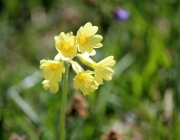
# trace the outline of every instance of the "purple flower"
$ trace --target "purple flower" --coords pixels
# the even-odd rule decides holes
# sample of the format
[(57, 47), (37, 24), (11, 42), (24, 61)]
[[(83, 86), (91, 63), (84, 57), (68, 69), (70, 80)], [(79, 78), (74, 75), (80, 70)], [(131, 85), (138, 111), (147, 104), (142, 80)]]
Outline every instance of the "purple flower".
[(114, 15), (115, 19), (119, 21), (125, 21), (129, 18), (130, 14), (127, 10), (121, 8), (117, 8), (116, 10), (115, 8)]

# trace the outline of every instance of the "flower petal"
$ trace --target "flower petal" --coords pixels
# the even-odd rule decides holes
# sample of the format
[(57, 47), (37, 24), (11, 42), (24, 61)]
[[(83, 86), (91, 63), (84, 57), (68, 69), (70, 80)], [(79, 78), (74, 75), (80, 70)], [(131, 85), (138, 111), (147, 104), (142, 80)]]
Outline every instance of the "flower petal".
[(88, 43), (92, 45), (93, 46), (95, 46), (102, 41), (103, 37), (100, 35), (95, 35), (88, 38)]

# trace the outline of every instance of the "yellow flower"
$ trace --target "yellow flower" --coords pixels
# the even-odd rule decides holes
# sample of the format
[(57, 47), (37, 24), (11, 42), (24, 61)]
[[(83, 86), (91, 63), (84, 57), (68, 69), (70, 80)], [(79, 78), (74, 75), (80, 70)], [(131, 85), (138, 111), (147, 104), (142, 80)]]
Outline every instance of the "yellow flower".
[(56, 82), (60, 82), (62, 78), (62, 73), (66, 72), (65, 71), (65, 69), (63, 63), (55, 60), (41, 60), (40, 62), (41, 66), (40, 64), (40, 69), (43, 69), (44, 70), (42, 76), (47, 80), (53, 81)]
[(75, 37), (74, 37), (72, 32), (66, 34), (63, 32), (61, 32), (59, 36), (55, 36), (54, 38), (55, 40), (55, 44), (57, 51), (65, 57), (68, 58), (72, 59), (76, 54), (77, 52), (77, 48), (76, 44)]
[(95, 79), (99, 84), (103, 84), (103, 79), (108, 81), (112, 79), (112, 75), (114, 74), (114, 70), (111, 68), (110, 67), (114, 66), (116, 62), (115, 61), (113, 56), (110, 56), (104, 59), (98, 63), (95, 63), (94, 66), (94, 75)]
[(80, 52), (84, 53), (87, 52), (90, 54), (94, 53), (96, 51), (92, 48), (99, 48), (103, 46), (100, 42), (102, 41), (103, 37), (100, 35), (96, 35), (95, 33), (97, 32), (98, 28), (97, 26), (91, 26), (93, 25), (89, 22), (85, 24), (84, 27), (80, 27), (80, 28), (77, 33), (76, 37), (78, 45), (79, 48), (78, 48)]
[(94, 92), (98, 87), (98, 85), (99, 85), (91, 74), (93, 73), (89, 71), (85, 71), (87, 72), (81, 72), (77, 75), (76, 76), (74, 79), (74, 85), (73, 85), (76, 90), (80, 89), (83, 93), (85, 95), (89, 95), (90, 92)]
[(43, 88), (46, 90), (50, 89), (50, 92), (53, 93), (57, 93), (59, 89), (59, 86), (58, 82), (51, 81), (47, 80), (45, 80), (41, 83), (43, 84)]

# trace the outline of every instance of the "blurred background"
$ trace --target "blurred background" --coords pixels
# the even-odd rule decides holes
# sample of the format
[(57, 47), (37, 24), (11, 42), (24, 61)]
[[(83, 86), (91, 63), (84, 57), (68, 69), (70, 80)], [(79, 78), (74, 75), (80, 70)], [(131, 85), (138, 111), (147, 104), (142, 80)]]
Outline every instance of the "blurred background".
[(108, 56), (113, 55), (117, 63), (114, 67), (115, 73), (112, 81), (103, 83), (96, 92), (84, 97), (81, 92), (73, 90), (73, 79), (75, 75), (70, 68), (66, 125), (66, 140), (153, 140), (176, 140), (180, 139), (180, 50), (180, 0), (135, 0), (131, 1), (123, 0), (59, 0), (1, 0), (0, 3), (0, 140), (57, 140), (59, 137), (59, 122), (61, 90), (55, 95), (43, 89), (41, 84), (42, 80), (39, 64), (41, 59), (53, 59), (57, 53), (54, 43), (54, 36), (60, 35), (60, 32), (68, 32), (72, 31), (76, 35), (77, 30), (86, 23), (90, 22), (95, 26), (99, 27), (98, 34), (103, 35), (103, 48), (97, 49), (97, 55), (92, 58), (97, 62)]

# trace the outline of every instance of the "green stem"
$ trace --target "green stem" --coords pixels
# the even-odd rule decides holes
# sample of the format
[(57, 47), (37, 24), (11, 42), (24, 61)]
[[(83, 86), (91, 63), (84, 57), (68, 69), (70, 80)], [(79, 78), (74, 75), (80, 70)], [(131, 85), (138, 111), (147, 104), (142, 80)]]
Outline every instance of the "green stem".
[(90, 58), (85, 59), (83, 56), (84, 55), (78, 54), (75, 56), (78, 57), (81, 62), (86, 65), (94, 69), (94, 66), (95, 62)]
[(60, 120), (60, 140), (65, 140), (65, 121), (66, 107), (67, 92), (68, 77), (69, 65), (70, 65), (69, 63), (65, 63), (65, 73), (63, 77), (63, 92), (61, 101), (61, 105)]

